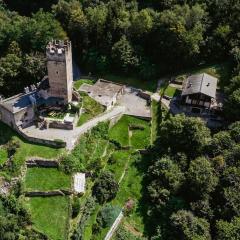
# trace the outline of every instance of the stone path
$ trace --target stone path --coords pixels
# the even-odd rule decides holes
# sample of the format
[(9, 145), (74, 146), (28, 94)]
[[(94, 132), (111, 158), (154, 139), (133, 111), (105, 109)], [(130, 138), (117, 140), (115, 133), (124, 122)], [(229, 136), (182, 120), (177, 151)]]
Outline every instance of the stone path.
[(22, 130), (24, 133), (30, 137), (38, 138), (42, 139), (51, 140), (61, 139), (62, 141), (66, 142), (66, 146), (67, 150), (72, 150), (74, 147), (80, 136), (95, 126), (100, 122), (103, 122), (111, 119), (124, 113), (125, 111), (125, 107), (121, 106), (116, 106), (110, 111), (106, 112), (99, 116), (93, 119), (78, 127), (76, 127), (72, 130), (55, 129), (51, 128), (42, 130), (33, 126), (27, 128)]

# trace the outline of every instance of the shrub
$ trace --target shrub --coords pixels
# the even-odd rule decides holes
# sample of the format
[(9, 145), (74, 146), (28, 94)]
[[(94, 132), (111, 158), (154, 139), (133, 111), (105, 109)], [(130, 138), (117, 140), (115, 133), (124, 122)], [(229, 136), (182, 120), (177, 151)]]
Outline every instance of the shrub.
[(71, 155), (67, 156), (63, 156), (60, 160), (60, 169), (64, 172), (68, 174), (79, 171), (82, 171), (84, 168), (82, 164), (80, 162), (75, 156)]
[(96, 181), (93, 187), (93, 194), (96, 198), (100, 204), (102, 204), (115, 198), (118, 191), (119, 187), (118, 183), (115, 180), (113, 174), (107, 171), (106, 172), (102, 172), (98, 179)]
[(97, 223), (104, 228), (109, 227), (111, 227), (114, 222), (120, 213), (121, 212), (121, 208), (118, 206), (113, 206), (109, 204), (107, 204), (107, 205), (103, 207), (101, 211), (99, 213), (97, 217)]
[(80, 202), (78, 197), (76, 196), (73, 197), (72, 206), (72, 218), (75, 218), (78, 214), (80, 210)]
[(19, 149), (20, 145), (20, 142), (17, 140), (13, 140), (13, 139), (11, 140), (7, 143), (6, 148), (8, 153), (8, 157), (10, 157), (15, 154), (15, 153), (18, 147)]

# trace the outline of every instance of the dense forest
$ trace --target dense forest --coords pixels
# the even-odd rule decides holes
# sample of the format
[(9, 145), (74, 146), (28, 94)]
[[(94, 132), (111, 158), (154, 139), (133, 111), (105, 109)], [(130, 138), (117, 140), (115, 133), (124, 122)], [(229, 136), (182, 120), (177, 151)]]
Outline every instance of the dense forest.
[[(14, 0), (2, 1), (0, 12), (0, 68), (0, 79), (1, 91), (8, 95), (21, 91), (24, 85), (40, 80), (46, 71), (44, 63), (44, 51), (46, 43), (51, 39), (61, 39), (70, 38), (73, 44), (73, 51), (75, 59), (86, 73), (90, 72), (95, 73), (114, 72), (131, 75), (136, 75), (146, 80), (151, 84), (151, 80), (165, 74), (173, 74), (183, 69), (213, 62), (220, 62), (228, 60), (236, 66), (239, 62), (239, 26), (240, 16), (239, 12), (240, 4), (238, 0), (225, 1), (211, 0), (180, 0), (146, 1), (124, 0), (106, 1), (94, 0), (46, 1)], [(239, 77), (239, 66), (232, 73), (234, 78), (223, 83), (228, 86), (226, 90), (229, 97), (227, 106), (236, 105), (235, 109), (239, 109), (240, 104), (239, 95)], [(229, 118), (234, 119), (239, 118), (239, 111), (230, 109), (228, 111)]]
[[(151, 84), (152, 80), (168, 74), (175, 74), (183, 70), (211, 63), (228, 61), (231, 67), (231, 76), (221, 84), (226, 97), (224, 111), (228, 126), (217, 133), (212, 133), (201, 120), (178, 115), (161, 122), (158, 132), (158, 138), (147, 154), (149, 167), (144, 180), (145, 190), (143, 196), (144, 211), (146, 222), (145, 236), (153, 240), (211, 240), (240, 240), (240, 121), (240, 89), (240, 0), (124, 0), (46, 0), (42, 1), (26, 0), (0, 0), (0, 94), (6, 97), (20, 92), (26, 85), (39, 81), (46, 74), (45, 59), (45, 46), (50, 39), (71, 39), (73, 46), (74, 59), (84, 72), (97, 74), (112, 73), (136, 76)], [(10, 236), (10, 231), (18, 231), (18, 218), (14, 215), (22, 215), (14, 209), (9, 209), (9, 216), (14, 218), (13, 224), (6, 219), (0, 221), (0, 235), (7, 239), (19, 239)], [(27, 239), (39, 239), (32, 233), (33, 237)]]

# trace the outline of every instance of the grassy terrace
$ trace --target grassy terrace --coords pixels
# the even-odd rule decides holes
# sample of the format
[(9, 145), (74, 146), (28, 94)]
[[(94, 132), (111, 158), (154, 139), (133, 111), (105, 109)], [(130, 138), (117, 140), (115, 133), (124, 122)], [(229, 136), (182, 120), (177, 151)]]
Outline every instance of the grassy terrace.
[(45, 191), (61, 189), (70, 189), (71, 187), (71, 176), (65, 174), (57, 169), (53, 168), (28, 168), (27, 171), (24, 184), (26, 190), (34, 190)]
[(92, 85), (94, 82), (94, 80), (88, 79), (80, 79), (76, 81), (74, 81), (74, 87), (77, 91), (79, 89), (81, 85), (85, 83), (88, 84)]
[(66, 240), (68, 233), (70, 209), (69, 204), (69, 197), (65, 197), (59, 196), (61, 197), (48, 197), (47, 198), (39, 197), (29, 198), (26, 200), (31, 214), (34, 227), (39, 231), (47, 235), (49, 239), (56, 240)]
[[(111, 155), (104, 170), (109, 170), (114, 174), (115, 178), (120, 185), (120, 188), (115, 199), (110, 203), (114, 206), (118, 206), (123, 207), (128, 199), (132, 199), (135, 203), (135, 207), (132, 213), (128, 216), (124, 218), (123, 224), (126, 224), (132, 228), (140, 235), (142, 235), (144, 228), (144, 220), (141, 202), (143, 188), (142, 183), (144, 173), (146, 169), (142, 170), (146, 164), (146, 159), (144, 159), (137, 153), (135, 153), (136, 149), (141, 148), (146, 148), (150, 143), (150, 127), (148, 122), (140, 119), (128, 116), (123, 116), (109, 131), (109, 137), (124, 146), (131, 143), (130, 150), (115, 150)], [(99, 233), (95, 234), (91, 232), (91, 228), (96, 222), (97, 211), (100, 211), (99, 205), (90, 218), (87, 228), (87, 232), (93, 237), (88, 239), (100, 240), (104, 239), (109, 229), (109, 227), (101, 229)], [(144, 130), (130, 130), (133, 132), (129, 136), (128, 126), (130, 125), (140, 125), (144, 127)]]
[[(34, 144), (27, 141), (21, 137), (14, 131), (9, 127), (1, 122), (0, 123), (0, 148), (1, 148), (5, 145), (11, 140), (17, 140), (20, 145), (19, 149), (18, 147), (14, 156), (14, 161), (15, 165), (11, 172), (2, 170), (0, 171), (0, 175), (6, 175), (6, 172), (11, 175), (16, 176), (19, 174), (20, 167), (22, 166), (26, 159), (26, 158), (35, 156), (50, 159), (56, 159), (59, 155), (63, 153), (63, 149), (54, 148), (38, 144)], [(2, 153), (3, 157), (7, 153)]]
[(84, 94), (82, 94), (83, 100), (83, 107), (85, 111), (85, 113), (81, 114), (81, 115), (78, 122), (78, 126), (79, 126), (92, 119), (98, 115), (104, 112), (105, 108), (100, 104), (93, 99), (88, 96)]
[[(140, 119), (130, 116), (124, 115), (118, 122), (117, 124), (110, 129), (109, 134), (109, 138), (119, 143), (122, 147), (129, 146), (131, 145), (134, 148), (139, 149), (144, 148), (148, 146), (150, 142), (150, 127), (148, 122), (144, 120)], [(132, 134), (131, 135), (133, 136), (129, 137), (129, 127), (130, 125), (134, 125), (143, 127), (143, 129), (141, 129), (131, 130)]]
[(108, 162), (108, 165), (106, 166), (106, 170), (108, 170), (112, 172), (115, 176), (115, 178), (118, 182), (119, 181), (121, 177), (124, 170), (128, 163), (130, 155), (130, 151), (127, 151), (121, 150), (119, 151), (115, 151), (111, 156)]

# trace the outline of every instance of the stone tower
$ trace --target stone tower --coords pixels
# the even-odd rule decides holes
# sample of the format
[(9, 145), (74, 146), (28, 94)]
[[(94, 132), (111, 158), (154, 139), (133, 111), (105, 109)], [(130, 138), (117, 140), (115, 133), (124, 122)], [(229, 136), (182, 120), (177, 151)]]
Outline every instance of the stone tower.
[(63, 98), (65, 103), (69, 103), (72, 99), (73, 83), (72, 58), (72, 54), (71, 43), (70, 41), (57, 41), (56, 40), (49, 42), (46, 49), (47, 63), (47, 67), (50, 87), (49, 92), (49, 96)]

